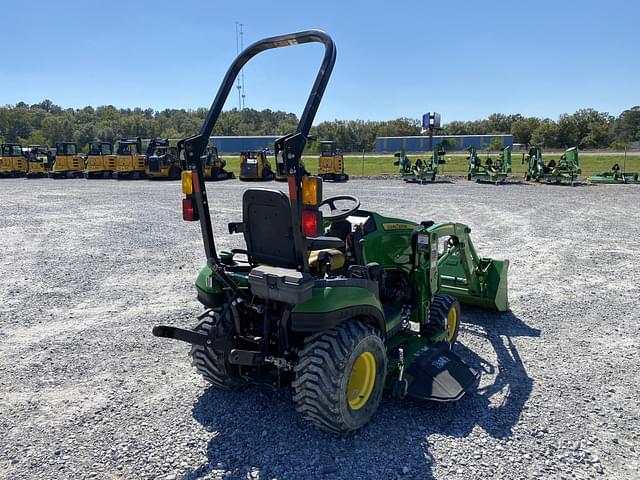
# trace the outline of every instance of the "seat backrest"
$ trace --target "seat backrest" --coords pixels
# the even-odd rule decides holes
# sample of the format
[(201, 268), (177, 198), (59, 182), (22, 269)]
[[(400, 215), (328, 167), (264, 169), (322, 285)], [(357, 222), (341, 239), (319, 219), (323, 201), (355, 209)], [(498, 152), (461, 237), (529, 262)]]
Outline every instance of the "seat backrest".
[(282, 191), (257, 188), (246, 190), (243, 196), (243, 213), (244, 235), (247, 247), (247, 251), (253, 262), (276, 267), (289, 268), (296, 268), (298, 262), (294, 242), (290, 200)]

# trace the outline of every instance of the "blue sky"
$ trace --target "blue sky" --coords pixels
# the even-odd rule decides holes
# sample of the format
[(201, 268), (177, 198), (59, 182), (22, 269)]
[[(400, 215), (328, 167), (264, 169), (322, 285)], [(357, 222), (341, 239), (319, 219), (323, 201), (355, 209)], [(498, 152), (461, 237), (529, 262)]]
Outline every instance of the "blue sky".
[[(483, 1), (300, 1), (120, 1), (46, 1), (2, 0), (3, 66), (0, 70), (0, 104), (33, 103), (48, 98), (64, 107), (113, 104), (118, 107), (191, 108), (209, 106), (224, 74), (236, 54), (235, 21), (245, 23), (245, 45), (262, 37), (311, 28), (326, 30), (335, 40), (338, 50), (336, 67), (315, 120), (417, 118), (430, 109), (440, 112), (444, 121), (480, 119), (495, 111), (556, 118), (560, 114), (589, 106), (616, 115), (626, 108), (640, 104), (640, 28), (640, 2), (630, 1), (531, 2)], [(305, 45), (268, 52), (255, 58), (245, 69), (246, 107), (291, 111), (300, 114), (322, 55), (321, 45)], [(226, 108), (237, 106), (237, 95), (232, 94)]]

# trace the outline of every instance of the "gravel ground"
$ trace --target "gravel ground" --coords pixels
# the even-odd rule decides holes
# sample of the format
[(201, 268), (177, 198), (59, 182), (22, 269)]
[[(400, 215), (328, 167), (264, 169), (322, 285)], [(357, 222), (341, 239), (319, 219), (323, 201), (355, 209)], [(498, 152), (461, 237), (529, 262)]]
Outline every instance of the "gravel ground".
[[(454, 220), (469, 224), (481, 255), (510, 259), (510, 313), (501, 315), (465, 308), (458, 353), (483, 374), (479, 391), (451, 404), (400, 402), (386, 396), (369, 426), (348, 438), (335, 438), (308, 425), (295, 413), (289, 389), (275, 392), (254, 388), (238, 394), (211, 390), (189, 365), (187, 344), (151, 337), (151, 326), (162, 323), (192, 326), (200, 309), (192, 282), (204, 261), (198, 225), (181, 222), (178, 183), (15, 179), (0, 182), (0, 477), (16, 479), (123, 478), (205, 479), (232, 478), (288, 479), (451, 478), (640, 478), (638, 363), (640, 276), (640, 186), (563, 187), (517, 184), (500, 186), (480, 185), (461, 180), (431, 185), (405, 185), (398, 180), (355, 180), (343, 185), (325, 185), (325, 197), (338, 192), (355, 194), (367, 208), (416, 220)], [(233, 181), (209, 185), (219, 247), (240, 246), (241, 236), (223, 235), (228, 221), (240, 219), (240, 197), (247, 185)]]

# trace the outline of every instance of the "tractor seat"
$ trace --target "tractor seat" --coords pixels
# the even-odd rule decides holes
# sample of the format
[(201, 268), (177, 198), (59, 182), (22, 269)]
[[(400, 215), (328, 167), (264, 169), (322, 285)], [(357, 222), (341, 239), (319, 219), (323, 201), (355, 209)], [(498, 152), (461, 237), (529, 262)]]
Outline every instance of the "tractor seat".
[(309, 267), (317, 270), (320, 266), (321, 256), (326, 260), (328, 257), (329, 265), (329, 271), (336, 271), (344, 267), (346, 259), (345, 254), (340, 250), (333, 248), (325, 248), (327, 249), (314, 250), (310, 251), (308, 258)]
[[(246, 190), (243, 196), (243, 223), (229, 223), (229, 233), (243, 232), (247, 248), (247, 254), (253, 263), (288, 269), (295, 269), (298, 263), (297, 256), (293, 240), (293, 229), (291, 215), (291, 205), (288, 197), (282, 191), (254, 188)], [(322, 268), (328, 263), (331, 271), (338, 269), (345, 265), (345, 254), (338, 249), (344, 248), (344, 241), (338, 237), (321, 236), (305, 239), (307, 249), (309, 253), (309, 264), (317, 269)]]

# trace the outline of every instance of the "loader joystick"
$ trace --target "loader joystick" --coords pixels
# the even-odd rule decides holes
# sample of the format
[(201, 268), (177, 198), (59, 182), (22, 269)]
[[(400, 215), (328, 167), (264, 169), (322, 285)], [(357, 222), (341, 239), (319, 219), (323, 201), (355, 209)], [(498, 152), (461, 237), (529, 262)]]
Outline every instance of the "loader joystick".
[[(322, 201), (318, 206), (318, 209), (325, 205), (329, 206), (332, 213), (328, 215), (323, 215), (324, 220), (332, 222), (344, 220), (358, 211), (360, 207), (360, 201), (356, 197), (349, 195), (340, 195), (328, 198)], [(335, 202), (344, 200), (353, 202), (353, 207), (346, 209), (338, 209), (335, 204)]]

